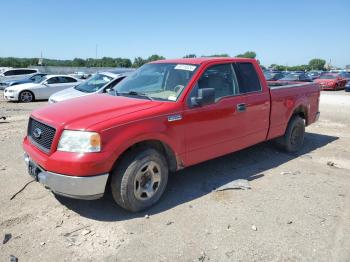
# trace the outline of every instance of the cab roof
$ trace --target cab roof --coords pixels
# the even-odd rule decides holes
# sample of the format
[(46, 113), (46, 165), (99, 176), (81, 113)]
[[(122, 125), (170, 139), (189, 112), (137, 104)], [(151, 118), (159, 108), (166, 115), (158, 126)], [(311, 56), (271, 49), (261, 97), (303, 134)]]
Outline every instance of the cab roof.
[(190, 58), (172, 59), (158, 60), (150, 63), (165, 63), (184, 64), (194, 64), (198, 65), (207, 63), (216, 62), (250, 62), (257, 61), (254, 59), (246, 58), (242, 58), (222, 57), (201, 57), (199, 58)]

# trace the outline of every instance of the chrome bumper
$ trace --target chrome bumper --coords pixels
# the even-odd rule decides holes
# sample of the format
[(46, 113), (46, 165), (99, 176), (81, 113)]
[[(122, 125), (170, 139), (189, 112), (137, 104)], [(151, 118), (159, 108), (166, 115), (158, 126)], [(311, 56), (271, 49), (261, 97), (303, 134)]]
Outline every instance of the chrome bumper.
[(93, 176), (84, 177), (70, 176), (50, 172), (43, 169), (30, 159), (30, 157), (25, 153), (24, 159), (27, 166), (29, 175), (36, 179), (37, 181), (56, 194), (72, 198), (88, 200), (92, 200), (97, 199), (103, 197), (105, 190), (105, 188), (108, 178), (109, 173)]

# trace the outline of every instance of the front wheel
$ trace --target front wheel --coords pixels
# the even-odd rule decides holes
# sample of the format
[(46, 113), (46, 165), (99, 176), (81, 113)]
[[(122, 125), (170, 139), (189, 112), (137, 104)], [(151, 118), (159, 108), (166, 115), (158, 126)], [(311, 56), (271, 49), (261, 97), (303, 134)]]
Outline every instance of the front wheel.
[(25, 103), (34, 101), (34, 94), (30, 91), (25, 90), (25, 91), (20, 92), (18, 99), (21, 102)]
[(303, 144), (305, 132), (305, 121), (299, 116), (293, 116), (289, 122), (285, 133), (284, 136), (281, 137), (277, 139), (277, 142), (285, 151), (290, 152), (295, 152), (300, 150)]
[(168, 166), (165, 158), (156, 150), (152, 148), (145, 148), (147, 149), (132, 150), (125, 155), (112, 173), (111, 186), (112, 195), (116, 203), (125, 209), (135, 212), (143, 210), (155, 204), (160, 198), (166, 187), (168, 179)]

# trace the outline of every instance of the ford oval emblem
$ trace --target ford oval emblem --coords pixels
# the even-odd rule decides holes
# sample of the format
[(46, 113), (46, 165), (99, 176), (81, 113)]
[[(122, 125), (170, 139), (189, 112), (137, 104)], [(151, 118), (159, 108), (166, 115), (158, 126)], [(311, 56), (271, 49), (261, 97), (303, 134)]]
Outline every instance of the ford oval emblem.
[(39, 128), (35, 128), (32, 133), (33, 133), (33, 135), (34, 137), (39, 139), (40, 138), (42, 134), (42, 130)]

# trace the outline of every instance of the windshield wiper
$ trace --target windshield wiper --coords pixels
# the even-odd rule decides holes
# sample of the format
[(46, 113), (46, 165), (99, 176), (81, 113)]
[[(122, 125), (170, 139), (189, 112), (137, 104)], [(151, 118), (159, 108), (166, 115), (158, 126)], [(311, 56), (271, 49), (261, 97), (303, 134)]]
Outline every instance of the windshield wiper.
[(131, 90), (132, 91), (127, 92), (123, 92), (121, 93), (116, 90), (115, 91), (115, 92), (117, 96), (121, 95), (134, 96), (143, 97), (149, 99), (151, 101), (155, 100), (149, 96), (148, 95), (144, 93)]

